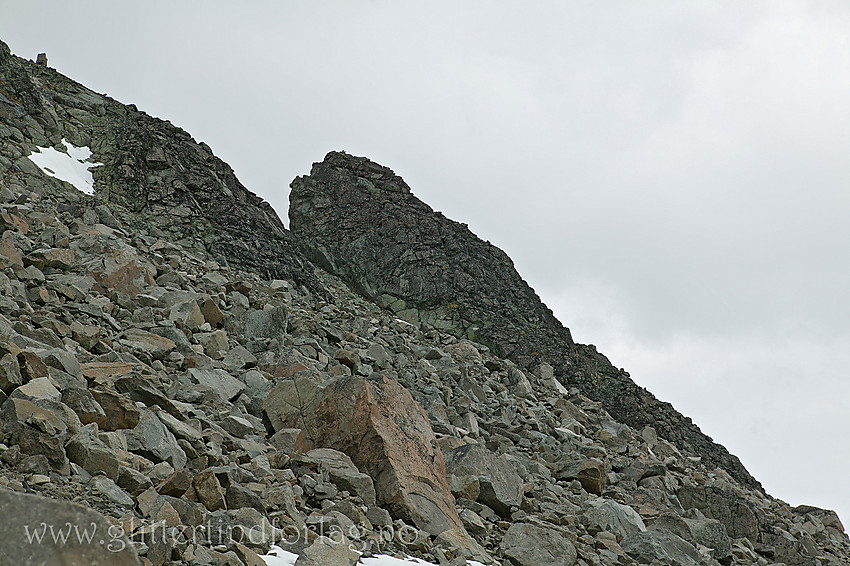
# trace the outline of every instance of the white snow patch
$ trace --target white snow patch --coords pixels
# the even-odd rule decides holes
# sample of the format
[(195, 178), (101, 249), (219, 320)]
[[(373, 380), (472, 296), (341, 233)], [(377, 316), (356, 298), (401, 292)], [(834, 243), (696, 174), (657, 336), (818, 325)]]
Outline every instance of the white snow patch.
[(264, 560), (268, 566), (293, 566), (298, 558), (298, 555), (284, 550), (277, 545), (271, 547), (269, 554), (261, 555), (260, 558)]
[[(358, 566), (438, 566), (434, 564), (421, 559), (409, 557), (405, 559), (401, 559), (385, 555), (378, 555), (367, 558), (363, 558), (358, 562)], [(487, 566), (479, 562), (471, 560), (467, 562), (467, 566)]]
[[(358, 562), (358, 566), (438, 566), (423, 560), (414, 558), (401, 559), (385, 555), (378, 555), (367, 558), (363, 558)], [(284, 550), (277, 546), (272, 546), (269, 554), (259, 556), (265, 561), (268, 566), (293, 566), (299, 556)], [(468, 561), (468, 566), (487, 566), (479, 562), (472, 561)]]
[(67, 182), (82, 192), (90, 195), (94, 194), (93, 178), (89, 169), (96, 166), (102, 166), (102, 163), (85, 163), (93, 155), (87, 146), (79, 147), (74, 146), (63, 138), (62, 142), (67, 148), (67, 153), (60, 152), (51, 147), (44, 148), (38, 147), (39, 152), (31, 154), (29, 158), (46, 174)]
[(385, 555), (379, 555), (361, 559), (358, 565), (369, 566), (435, 566), (433, 564), (420, 559), (413, 558), (401, 559)]

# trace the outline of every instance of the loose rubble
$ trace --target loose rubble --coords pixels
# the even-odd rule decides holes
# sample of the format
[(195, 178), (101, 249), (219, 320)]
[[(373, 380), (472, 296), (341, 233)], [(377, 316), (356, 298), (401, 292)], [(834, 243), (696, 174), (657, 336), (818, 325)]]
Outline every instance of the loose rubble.
[[(544, 362), (528, 370), (475, 341), (441, 331), (426, 321), (412, 324), (354, 293), (342, 280), (320, 269), (287, 280), (211, 252), (197, 231), (176, 239), (109, 196), (108, 181), (96, 174), (95, 195), (86, 195), (28, 163), (27, 152), (68, 139), (91, 148), (106, 169), (131, 168), (122, 178), (143, 173), (103, 151), (94, 116), (114, 111), (118, 104), (72, 83), (51, 69), (15, 58), (0, 42), (0, 399), (0, 556), (22, 556), (20, 563), (33, 563), (58, 547), (27, 543), (25, 531), (46, 522), (93, 522), (123, 546), (120, 554), (103, 545), (74, 547), (114, 563), (255, 566), (275, 547), (299, 555), (296, 564), (352, 564), (374, 556), (416, 557), (432, 563), (540, 566), (775, 564), (838, 566), (850, 563), (850, 542), (835, 512), (806, 506), (792, 507), (660, 437), (653, 427), (634, 428), (611, 417), (604, 404), (553, 380), (553, 368)], [(148, 145), (146, 172), (165, 171), (170, 154), (158, 152)], [(180, 152), (208, 152), (183, 133), (164, 144), (182, 144)], [(42, 83), (56, 85), (49, 101)]]

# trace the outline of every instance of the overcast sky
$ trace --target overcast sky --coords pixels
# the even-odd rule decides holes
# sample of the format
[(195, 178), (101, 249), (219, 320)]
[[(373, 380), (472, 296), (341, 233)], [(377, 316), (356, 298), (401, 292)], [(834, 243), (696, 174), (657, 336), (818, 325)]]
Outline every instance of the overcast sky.
[(51, 66), (86, 85), (181, 126), (227, 161), (247, 187), (271, 202), (285, 220), (290, 182), (332, 149), (367, 156), (402, 175), (419, 198), (509, 252), (518, 269), (580, 342), (592, 343), (641, 384), (695, 420), (705, 432), (734, 452), (770, 493), (793, 504), (805, 503), (835, 509), (850, 522), (850, 441), (850, 298), (850, 227), (850, 2), (837, 1), (687, 2), (496, 2), (210, 2), (17, 2), (2, 0), (0, 36), (17, 55), (32, 58), (46, 51)]

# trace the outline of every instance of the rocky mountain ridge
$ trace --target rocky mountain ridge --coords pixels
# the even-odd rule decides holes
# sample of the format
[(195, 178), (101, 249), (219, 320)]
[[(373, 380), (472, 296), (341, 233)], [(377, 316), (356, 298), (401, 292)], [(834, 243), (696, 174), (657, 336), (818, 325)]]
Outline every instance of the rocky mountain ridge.
[[(192, 249), (201, 249), (222, 261), (251, 269), (270, 277), (287, 277), (321, 295), (323, 291), (277, 215), (268, 203), (246, 189), (235, 176), (231, 167), (215, 157), (207, 144), (195, 142), (189, 134), (169, 123), (92, 91), (44, 65), (27, 65), (25, 61), (11, 55), (8, 46), (0, 47), (1, 91), (0, 111), (12, 130), (4, 129), (4, 137), (14, 137), (18, 143), (24, 141), (14, 131), (25, 132), (30, 144), (39, 147), (51, 146), (65, 139), (77, 146), (89, 146), (96, 161), (105, 165), (92, 170), (102, 198), (116, 205), (122, 221), (133, 227), (156, 226), (161, 234)], [(1, 158), (0, 169), (7, 175), (12, 164), (9, 158)]]
[(306, 255), (372, 300), (413, 324), (426, 323), (456, 336), (475, 339), (529, 371), (542, 362), (553, 365), (558, 380), (568, 387), (574, 386), (593, 399), (604, 402), (607, 410), (618, 420), (637, 429), (650, 425), (682, 451), (692, 451), (731, 474), (735, 479), (759, 490), (761, 486), (734, 456), (707, 436), (690, 420), (634, 382), (592, 346), (574, 343), (569, 332), (513, 268), (513, 263), (503, 251), (473, 235), (465, 225), (447, 219), (416, 198), (404, 181), (388, 169), (363, 158), (332, 151), (322, 162), (314, 164), (310, 175), (294, 179), (290, 196), (290, 220), (292, 230)]
[[(0, 42), (0, 507), (0, 556), (18, 556), (21, 564), (75, 558), (84, 563), (255, 565), (273, 543), (299, 554), (298, 564), (354, 565), (360, 554), (412, 554), (440, 564), (590, 565), (641, 564), (845, 564), (850, 562), (850, 543), (836, 514), (809, 506), (792, 507), (765, 494), (739, 463), (679, 415), (647, 395), (591, 348), (576, 344), (514, 270), (509, 258), (462, 227), (432, 213), (390, 169), (336, 151), (293, 184), (290, 233), (267, 205), (240, 184), (229, 167), (180, 129), (91, 91), (43, 65), (16, 57)], [(40, 170), (28, 157), (38, 147), (62, 147), (62, 140), (93, 150), (95, 194), (91, 197)], [(21, 532), (53, 516), (89, 521), (110, 533), (111, 546), (31, 544)], [(628, 407), (650, 402), (656, 414), (643, 416)]]

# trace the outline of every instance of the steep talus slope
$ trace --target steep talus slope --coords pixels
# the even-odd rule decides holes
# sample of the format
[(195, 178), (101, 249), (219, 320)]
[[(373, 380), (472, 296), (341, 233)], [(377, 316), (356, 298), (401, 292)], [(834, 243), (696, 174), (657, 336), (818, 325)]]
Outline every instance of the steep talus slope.
[(634, 427), (653, 425), (664, 438), (722, 468), (738, 480), (753, 487), (761, 487), (735, 456), (703, 434), (690, 420), (640, 387), (591, 346), (575, 344), (567, 330), (515, 270), (505, 252), (475, 236), (466, 226), (446, 218), (415, 197), (406, 183), (389, 169), (364, 158), (331, 151), (322, 162), (314, 164), (310, 174), (293, 180), (290, 198), (290, 226), (311, 259), (347, 281), (366, 296), (411, 322), (428, 322), (436, 328), (477, 340), (528, 369), (543, 361), (550, 364), (566, 386), (576, 385), (588, 396), (602, 402), (615, 418)]
[[(842, 566), (850, 563), (850, 542), (835, 512), (808, 506), (794, 507), (732, 477), (701, 451), (680, 450), (650, 426), (624, 424), (611, 415), (612, 399), (593, 401), (575, 385), (594, 379), (617, 393), (641, 394), (594, 349), (574, 344), (541, 303), (516, 274), (505, 255), (411, 198), (420, 220), (405, 219), (385, 242), (359, 238), (360, 255), (337, 254), (327, 246), (310, 254), (348, 277), (349, 284), (286, 249), (294, 241), (262, 202), (239, 185), (229, 168), (181, 131), (79, 86), (51, 70), (11, 56), (0, 42), (0, 550), (0, 562), (200, 566), (259, 566), (273, 543), (300, 555), (297, 564), (354, 565), (359, 553), (412, 555), (440, 565), (465, 566), (473, 559), (490, 566), (782, 565)], [(46, 174), (33, 162), (32, 150), (64, 140), (79, 146), (90, 144), (100, 162), (92, 196)], [(347, 260), (386, 261), (371, 245), (420, 256), (395, 265), (408, 282), (388, 295)], [(352, 161), (373, 199), (348, 196), (353, 207), (381, 203), (381, 187), (409, 195), (401, 179), (367, 160), (337, 156), (341, 163)], [(552, 348), (565, 343), (565, 387), (526, 341), (537, 324)], [(72, 525), (110, 537), (56, 544), (51, 535)], [(239, 202), (245, 227), (217, 227), (213, 217)], [(316, 195), (301, 203), (308, 215), (315, 197), (332, 223), (334, 206)], [(266, 256), (247, 254), (253, 238), (274, 248)], [(444, 306), (442, 292), (465, 290), (473, 291)], [(429, 299), (421, 304), (399, 296), (412, 288)], [(654, 425), (662, 429), (679, 418), (673, 409)], [(343, 164), (325, 178), (351, 178)], [(409, 208), (384, 204), (396, 218)], [(511, 353), (525, 368), (497, 353)], [(376, 218), (372, 230), (391, 224)]]
[[(290, 278), (317, 293), (324, 293), (313, 274), (313, 268), (303, 258), (272, 207), (239, 183), (231, 167), (216, 157), (205, 143), (196, 143), (189, 134), (167, 122), (94, 92), (44, 65), (38, 65), (11, 55), (6, 44), (0, 44), (0, 117), (5, 118), (4, 135), (25, 143), (28, 150), (58, 144), (64, 139), (77, 146), (91, 147), (94, 161), (105, 164), (93, 170), (100, 198), (116, 205), (115, 211), (124, 222), (135, 227), (153, 228), (172, 239), (209, 252), (220, 260), (275, 277)], [(11, 184), (17, 172), (12, 157), (0, 156), (0, 174)]]

